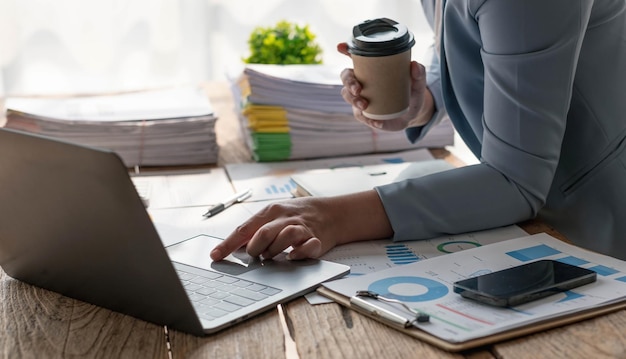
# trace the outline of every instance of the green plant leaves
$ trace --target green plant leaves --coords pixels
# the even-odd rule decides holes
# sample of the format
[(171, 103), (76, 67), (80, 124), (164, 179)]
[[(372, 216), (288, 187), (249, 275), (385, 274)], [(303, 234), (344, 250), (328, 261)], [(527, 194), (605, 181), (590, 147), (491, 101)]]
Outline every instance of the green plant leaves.
[(249, 38), (248, 43), (251, 54), (248, 58), (242, 59), (246, 63), (279, 64), (322, 64), (321, 55), (322, 49), (315, 41), (316, 35), (311, 32), (308, 25), (301, 26), (297, 24), (282, 20), (272, 27), (258, 27), (254, 29)]

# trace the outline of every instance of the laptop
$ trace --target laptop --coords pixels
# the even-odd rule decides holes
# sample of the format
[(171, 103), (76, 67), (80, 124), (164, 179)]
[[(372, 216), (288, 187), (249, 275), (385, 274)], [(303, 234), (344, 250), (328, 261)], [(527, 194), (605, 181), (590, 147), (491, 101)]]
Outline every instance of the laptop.
[(283, 254), (269, 261), (248, 257), (242, 249), (223, 261), (211, 262), (209, 252), (221, 239), (199, 233), (192, 238), (168, 247), (164, 246), (120, 157), (112, 151), (87, 147), (28, 133), (0, 128), (0, 266), (10, 276), (18, 280), (147, 321), (199, 336), (214, 333), (315, 289), (320, 283), (340, 277), (349, 272), (349, 266), (321, 260), (288, 261)]

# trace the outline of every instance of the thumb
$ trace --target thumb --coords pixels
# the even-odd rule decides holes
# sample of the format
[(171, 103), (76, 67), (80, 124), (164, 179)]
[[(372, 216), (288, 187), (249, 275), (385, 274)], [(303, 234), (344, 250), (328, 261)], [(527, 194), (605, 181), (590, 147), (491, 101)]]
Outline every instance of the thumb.
[(351, 57), (351, 55), (348, 50), (348, 45), (346, 42), (342, 42), (342, 43), (337, 44), (337, 51), (342, 54), (347, 55), (345, 56)]

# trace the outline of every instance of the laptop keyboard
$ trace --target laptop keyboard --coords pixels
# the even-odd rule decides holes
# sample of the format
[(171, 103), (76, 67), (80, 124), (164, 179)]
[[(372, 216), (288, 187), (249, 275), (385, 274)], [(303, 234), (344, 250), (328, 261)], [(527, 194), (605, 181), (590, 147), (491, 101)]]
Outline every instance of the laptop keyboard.
[(192, 273), (177, 269), (178, 274), (189, 297), (196, 311), (201, 318), (208, 320), (213, 320), (276, 294), (282, 290), (275, 288), (244, 280), (231, 276), (220, 273), (207, 271), (202, 275)]

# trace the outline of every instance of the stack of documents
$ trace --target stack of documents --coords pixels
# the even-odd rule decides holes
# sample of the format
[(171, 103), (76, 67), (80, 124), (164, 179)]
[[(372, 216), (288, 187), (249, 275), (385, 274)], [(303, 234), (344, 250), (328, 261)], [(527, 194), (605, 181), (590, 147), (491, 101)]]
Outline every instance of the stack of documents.
[(36, 133), (90, 146), (110, 149), (118, 153), (128, 167), (141, 166), (161, 166), (217, 163), (218, 149), (215, 132), (215, 123), (217, 118), (203, 89), (186, 87), (162, 90), (148, 91), (101, 96), (88, 96), (64, 98), (18, 97), (8, 98), (6, 102), (7, 120), (6, 127)]
[(397, 151), (419, 147), (442, 147), (453, 144), (454, 131), (451, 123), (447, 120), (432, 128), (426, 136), (416, 144), (411, 144), (406, 138), (404, 132), (391, 132), (375, 130), (368, 127), (354, 119), (351, 106), (344, 101), (341, 94), (340, 68), (323, 65), (275, 65), (249, 64), (233, 82), (233, 92), (239, 106), (239, 113), (249, 146), (257, 161), (270, 161), (340, 156)]

